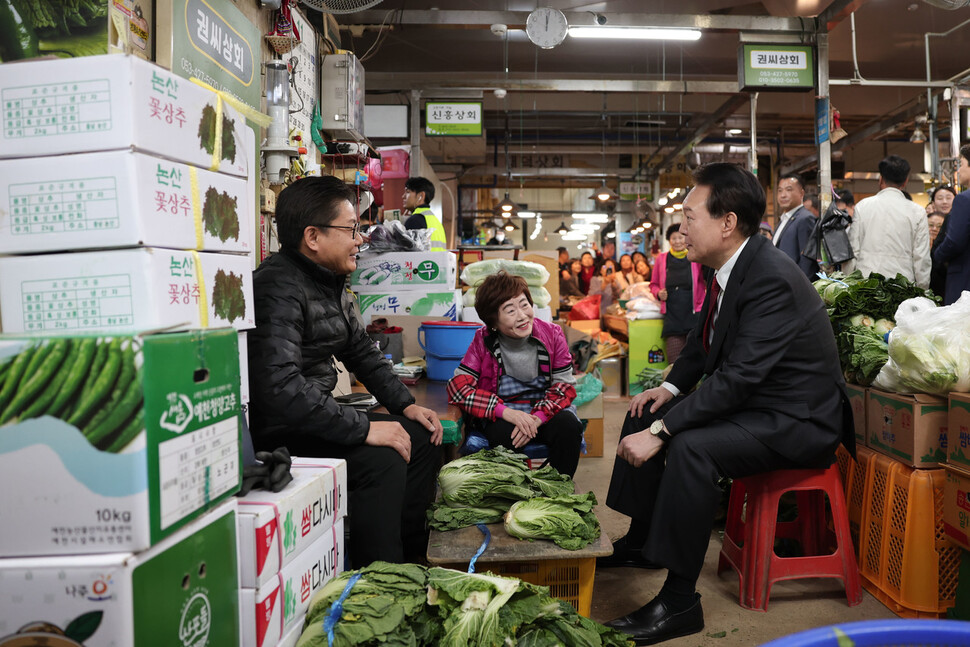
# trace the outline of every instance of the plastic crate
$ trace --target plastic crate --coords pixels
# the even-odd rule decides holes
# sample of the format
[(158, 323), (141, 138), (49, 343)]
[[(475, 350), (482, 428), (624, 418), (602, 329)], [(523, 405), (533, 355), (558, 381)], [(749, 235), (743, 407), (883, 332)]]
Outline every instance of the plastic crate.
[(941, 620), (894, 620), (890, 619), (853, 622), (807, 630), (763, 644), (762, 647), (841, 647), (846, 644), (856, 647), (883, 647), (889, 645), (896, 647), (952, 647), (970, 644), (970, 623), (965, 622)]
[(857, 447), (855, 461), (843, 446), (839, 445), (836, 455), (839, 469), (842, 480), (852, 540), (857, 560), (859, 556), (860, 536), (863, 516), (867, 501), (865, 489), (869, 464), (876, 452), (863, 447)]
[(957, 582), (960, 550), (949, 543), (943, 532), (943, 495), (944, 473), (943, 469), (915, 470), (887, 456), (872, 453), (868, 461), (859, 549), (859, 565), (863, 587), (898, 615), (909, 618), (931, 618), (944, 616), (947, 608), (953, 606)]
[(595, 569), (595, 558), (546, 560), (533, 561), (483, 563), (478, 566), (478, 572), (490, 571), (497, 575), (514, 577), (533, 584), (548, 587), (552, 596), (570, 603), (583, 616), (590, 617)]

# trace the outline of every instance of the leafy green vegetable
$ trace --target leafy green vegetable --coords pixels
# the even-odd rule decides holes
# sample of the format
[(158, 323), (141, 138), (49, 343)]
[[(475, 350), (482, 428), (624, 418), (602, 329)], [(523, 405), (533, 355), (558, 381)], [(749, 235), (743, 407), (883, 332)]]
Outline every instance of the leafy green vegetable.
[(84, 28), (101, 19), (106, 19), (110, 3), (99, 0), (10, 0), (23, 21), (43, 39), (57, 35), (69, 35), (78, 28)]
[(245, 317), (246, 311), (246, 304), (243, 289), (243, 279), (242, 275), (237, 276), (232, 272), (227, 273), (220, 269), (216, 272), (212, 295), (212, 301), (215, 314), (221, 318), (231, 323), (237, 318), (241, 319)]
[(852, 325), (843, 327), (837, 338), (840, 352), (840, 359), (844, 370), (851, 382), (865, 386), (869, 386), (889, 359), (888, 347), (882, 336), (869, 327)]
[(664, 380), (663, 373), (663, 369), (659, 369), (647, 366), (642, 369), (638, 375), (637, 378), (640, 385), (643, 390), (647, 390), (661, 385)]
[(223, 242), (231, 238), (238, 241), (239, 237), (239, 218), (236, 210), (237, 206), (237, 199), (226, 192), (221, 193), (213, 187), (209, 187), (205, 194), (202, 216), (205, 230), (218, 238)]
[(505, 518), (505, 528), (509, 535), (524, 539), (550, 539), (563, 548), (569, 550), (578, 550), (597, 540), (601, 534), (598, 520), (592, 510), (596, 503), (596, 498), (592, 492), (580, 495), (562, 495), (554, 498), (538, 497), (513, 504)]
[(448, 463), (439, 472), (438, 481), (443, 499), (429, 510), (428, 517), (431, 527), (438, 530), (448, 530), (483, 522), (487, 523), (497, 521), (496, 513), (505, 513), (514, 502), (538, 496), (557, 496), (574, 492), (574, 481), (549, 466), (531, 472), (525, 464), (526, 456), (501, 448), (480, 451)]

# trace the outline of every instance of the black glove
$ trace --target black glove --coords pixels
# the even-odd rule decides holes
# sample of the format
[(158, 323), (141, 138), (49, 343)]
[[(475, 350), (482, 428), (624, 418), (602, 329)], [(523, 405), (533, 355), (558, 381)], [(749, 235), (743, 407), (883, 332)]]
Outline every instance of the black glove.
[(255, 457), (259, 463), (244, 467), (241, 487), (237, 496), (244, 496), (253, 488), (269, 490), (273, 492), (279, 492), (294, 479), (290, 471), (292, 460), (287, 448), (281, 447), (272, 452), (256, 452)]

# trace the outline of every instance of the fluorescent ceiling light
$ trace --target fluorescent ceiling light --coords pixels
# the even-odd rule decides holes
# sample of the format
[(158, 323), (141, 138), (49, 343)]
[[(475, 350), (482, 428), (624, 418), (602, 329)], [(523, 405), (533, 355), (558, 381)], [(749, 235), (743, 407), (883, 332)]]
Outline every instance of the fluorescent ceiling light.
[(516, 215), (520, 218), (535, 218), (537, 214), (535, 213), (537, 212), (529, 211), (519, 211)]
[(611, 231), (606, 234), (606, 236), (607, 238), (612, 239), (616, 237), (616, 233), (615, 231)]
[(731, 135), (738, 135), (742, 134), (743, 130), (739, 128), (732, 128), (727, 131)]
[(669, 199), (665, 196), (659, 199), (658, 202), (659, 205), (662, 206), (666, 205)]
[(589, 233), (580, 231), (572, 231), (562, 235), (562, 240), (583, 240), (583, 241), (588, 239)]
[(697, 41), (701, 36), (701, 31), (696, 29), (647, 27), (587, 26), (576, 25), (578, 26), (570, 26), (568, 32), (571, 37), (582, 38), (627, 39), (660, 39)]
[(570, 225), (571, 230), (590, 231), (595, 231), (601, 228), (599, 224), (578, 222), (575, 222)]
[(674, 207), (670, 206), (666, 207), (665, 206), (664, 211), (667, 213), (674, 213), (675, 210)]
[(609, 217), (608, 214), (602, 213), (573, 213), (572, 218), (588, 222), (605, 223), (609, 221)]

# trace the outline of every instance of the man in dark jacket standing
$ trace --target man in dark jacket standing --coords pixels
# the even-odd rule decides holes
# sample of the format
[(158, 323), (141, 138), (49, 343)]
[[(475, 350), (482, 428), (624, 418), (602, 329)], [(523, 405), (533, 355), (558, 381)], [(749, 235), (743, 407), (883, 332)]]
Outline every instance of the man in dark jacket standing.
[[(434, 411), (418, 405), (365, 332), (352, 294), (345, 286), (346, 276), (356, 268), (356, 256), (362, 242), (352, 189), (334, 177), (311, 177), (300, 180), (280, 192), (275, 217), (282, 251), (266, 259), (254, 273), (256, 328), (248, 334), (251, 391), (250, 416), (256, 450), (270, 450), (285, 445), (293, 455), (342, 458), (348, 461), (350, 543), (347, 550), (356, 569), (378, 559), (392, 562), (417, 561), (426, 553), (425, 513), (431, 501), (440, 452), (442, 427)], [(338, 380), (334, 359), (341, 361), (393, 415), (367, 414), (337, 403), (331, 394)]]
[(802, 205), (805, 194), (804, 180), (798, 174), (792, 173), (782, 177), (777, 184), (776, 198), (779, 206), (783, 211), (776, 226), (773, 237), (774, 245), (787, 254), (808, 277), (810, 281), (814, 281), (819, 268), (817, 261), (801, 254), (813, 232), (818, 218)]

